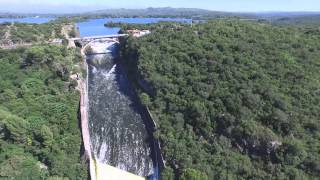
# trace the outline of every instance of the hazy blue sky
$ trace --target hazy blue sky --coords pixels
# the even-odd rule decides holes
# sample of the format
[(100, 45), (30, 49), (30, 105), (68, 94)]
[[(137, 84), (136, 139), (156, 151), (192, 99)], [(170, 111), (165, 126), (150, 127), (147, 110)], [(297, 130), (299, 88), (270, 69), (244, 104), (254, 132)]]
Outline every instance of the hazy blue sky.
[(320, 11), (320, 0), (0, 0), (0, 11), (3, 12), (72, 12), (91, 11), (92, 10), (110, 8), (135, 8), (158, 7), (177, 7), (198, 8), (222, 11), (271, 11)]

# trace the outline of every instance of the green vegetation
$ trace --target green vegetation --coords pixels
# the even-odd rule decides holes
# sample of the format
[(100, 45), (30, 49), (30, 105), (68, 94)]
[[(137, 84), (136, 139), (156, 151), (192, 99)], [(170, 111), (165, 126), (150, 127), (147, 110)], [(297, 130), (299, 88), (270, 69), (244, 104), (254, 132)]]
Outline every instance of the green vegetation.
[[(63, 39), (64, 37), (61, 31), (62, 27), (62, 24), (56, 23), (33, 24), (21, 23), (13, 23), (15, 24), (7, 23), (2, 23), (4, 24), (0, 24), (0, 44), (7, 44), (14, 43), (12, 44), (27, 43), (39, 43), (47, 41), (50, 39), (53, 39), (58, 38)], [(5, 35), (7, 31), (7, 36), (5, 36)]]
[(164, 28), (165, 29), (180, 29), (184, 28), (189, 27), (192, 25), (190, 24), (175, 22), (167, 22), (163, 21), (163, 22), (147, 24), (143, 24), (127, 23), (123, 23), (109, 22), (104, 25), (106, 27), (119, 27), (121, 28), (119, 33), (127, 33), (124, 31), (128, 30), (141, 29), (147, 29), (151, 31), (158, 29)]
[(155, 134), (160, 140), (167, 167), (162, 173), (162, 179), (193, 179), (198, 180), (217, 179), (317, 179), (320, 175), (320, 59), (320, 32), (318, 28), (309, 29), (290, 27), (281, 27), (255, 22), (247, 22), (235, 20), (217, 20), (187, 28), (155, 28), (151, 34), (141, 38), (128, 37), (122, 40), (121, 54), (124, 63), (140, 92), (139, 96), (144, 104), (149, 107), (159, 127)]
[(87, 175), (87, 171), (85, 163), (80, 160), (80, 155), (81, 137), (78, 125), (79, 94), (75, 89), (76, 83), (69, 79), (70, 72), (74, 71), (73, 64), (79, 63), (80, 59), (76, 54), (76, 50), (69, 50), (62, 46), (53, 46), (44, 45), (40, 46), (34, 46), (27, 49), (5, 50), (0, 50), (0, 157), (0, 178), (17, 179), (86, 179)]
[(319, 14), (317, 15), (309, 15), (293, 17), (286, 17), (278, 18), (274, 20), (272, 20), (270, 21), (274, 24), (281, 25), (291, 25), (303, 27), (307, 26), (318, 27), (320, 26), (320, 16)]

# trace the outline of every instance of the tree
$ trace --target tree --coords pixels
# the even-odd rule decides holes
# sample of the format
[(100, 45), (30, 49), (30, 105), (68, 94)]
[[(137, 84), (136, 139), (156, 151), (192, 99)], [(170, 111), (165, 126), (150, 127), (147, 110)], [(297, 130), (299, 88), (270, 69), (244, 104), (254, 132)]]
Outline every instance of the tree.
[(207, 175), (204, 173), (194, 169), (189, 168), (189, 169), (184, 170), (184, 171), (181, 177), (181, 180), (207, 180), (209, 179)]
[(50, 129), (50, 128), (45, 125), (42, 125), (40, 133), (41, 135), (42, 141), (43, 139), (42, 144), (46, 147), (50, 147), (52, 144), (54, 140), (53, 139), (53, 134)]
[(7, 139), (11, 139), (16, 142), (19, 143), (25, 143), (27, 139), (26, 134), (27, 136), (28, 128), (28, 122), (27, 122), (23, 119), (10, 113), (10, 112), (0, 109), (0, 128), (2, 128), (2, 133), (4, 134), (4, 138)]
[[(0, 87), (0, 179), (46, 179), (51, 175), (59, 175), (60, 177), (72, 179), (73, 178), (86, 179), (87, 173), (85, 164), (81, 162), (79, 151), (80, 151), (81, 137), (77, 122), (77, 114), (79, 102), (79, 97), (73, 88), (68, 89), (68, 85), (71, 83), (68, 74), (73, 65), (72, 62), (75, 57), (76, 51), (72, 49), (63, 49), (59, 46), (51, 46), (44, 45), (40, 46), (35, 46), (27, 49), (7, 50), (1, 50), (0, 57), (0, 72), (1, 76)], [(61, 67), (61, 76), (58, 76), (56, 71)]]
[(149, 95), (145, 93), (141, 93), (140, 98), (141, 102), (143, 105), (148, 107), (151, 103), (149, 102), (151, 101)]
[(174, 173), (172, 169), (170, 168), (165, 168), (161, 173), (161, 179), (166, 180), (170, 180), (174, 179)]
[[(171, 177), (175, 179), (201, 177), (201, 173), (193, 171), (200, 170), (207, 173), (209, 179), (270, 179), (274, 178), (279, 179), (288, 177), (297, 178), (316, 178), (318, 168), (315, 162), (319, 157), (317, 139), (318, 135), (317, 126), (320, 115), (319, 94), (316, 90), (320, 88), (319, 62), (320, 50), (320, 38), (319, 30), (315, 27), (310, 29), (291, 27), (282, 27), (262, 22), (251, 22), (234, 19), (209, 21), (205, 23), (197, 24), (192, 27), (183, 25), (173, 26), (160, 24), (146, 25), (123, 25), (124, 30), (129, 26), (139, 29), (153, 29), (150, 35), (139, 38), (124, 37), (121, 41), (121, 55), (130, 78), (135, 82), (146, 82), (142, 90), (136, 85), (141, 101), (147, 103), (150, 110), (158, 124), (157, 133), (167, 165), (172, 170)], [(148, 92), (151, 97), (150, 102), (145, 94), (149, 88), (155, 93)], [(293, 142), (286, 141), (287, 137), (295, 137)], [(243, 168), (242, 164), (251, 164)], [(291, 167), (293, 173), (288, 172)], [(310, 157), (315, 157), (311, 162)], [(219, 141), (223, 137), (224, 141)]]

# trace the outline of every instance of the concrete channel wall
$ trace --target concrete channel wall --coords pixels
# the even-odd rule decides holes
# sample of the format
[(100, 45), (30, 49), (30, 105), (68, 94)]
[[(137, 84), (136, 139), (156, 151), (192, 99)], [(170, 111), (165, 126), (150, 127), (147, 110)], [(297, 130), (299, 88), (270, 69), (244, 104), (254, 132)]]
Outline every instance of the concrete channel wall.
[[(142, 84), (138, 83), (143, 81), (142, 80), (138, 80), (137, 76), (133, 76), (133, 79), (129, 78), (128, 78), (135, 95), (136, 95), (137, 100), (140, 105), (140, 111), (146, 127), (146, 129), (148, 133), (151, 137), (150, 144), (151, 145), (153, 150), (151, 154), (155, 162), (154, 166), (155, 164), (154, 170), (155, 168), (154, 174), (149, 177), (148, 180), (160, 180), (160, 172), (166, 167), (165, 165), (165, 161), (161, 152), (161, 148), (159, 140), (155, 138), (153, 134), (156, 130), (157, 129), (157, 125), (148, 107), (142, 104), (142, 103), (138, 97), (137, 88), (141, 89), (146, 92), (144, 88), (147, 88), (146, 83), (145, 85), (144, 83), (142, 88)], [(126, 67), (125, 66), (120, 60), (120, 64), (122, 67)]]
[[(142, 114), (146, 124), (147, 128), (149, 134), (153, 136), (153, 134), (157, 129), (158, 127), (148, 107), (144, 105), (143, 106), (141, 102), (140, 103), (142, 106)], [(157, 164), (160, 169), (159, 173), (160, 171), (166, 167), (164, 158), (161, 152), (161, 146), (159, 140), (153, 137), (154, 154)], [(145, 82), (137, 76), (139, 75), (134, 75), (135, 79), (134, 82), (138, 82), (136, 84), (138, 87), (139, 88), (146, 92), (154, 95), (152, 88), (148, 87), (147, 83), (143, 83)], [(137, 95), (136, 89), (134, 89), (134, 90)]]
[[(151, 129), (149, 129), (150, 133), (154, 133), (158, 127), (148, 107), (143, 105), (143, 113), (144, 117), (147, 121), (148, 125)], [(137, 82), (137, 86), (145, 92), (153, 96), (155, 95), (155, 92), (153, 88), (151, 88), (145, 80), (141, 79), (137, 72), (136, 73), (135, 78), (135, 82)], [(164, 158), (161, 152), (161, 146), (159, 140), (154, 138), (154, 145), (157, 161), (158, 161), (160, 170), (166, 167)]]
[(94, 163), (92, 160), (92, 155), (90, 142), (89, 121), (88, 113), (89, 109), (88, 104), (89, 106), (88, 91), (88, 64), (87, 66), (85, 55), (83, 51), (81, 51), (82, 59), (82, 68), (86, 70), (86, 77), (81, 78), (78, 82), (79, 83), (80, 95), (80, 107), (81, 123), (81, 127), (82, 137), (84, 148), (84, 154), (88, 162), (90, 176), (91, 178), (89, 179), (96, 179), (96, 177), (94, 167)]
[[(155, 149), (158, 160), (159, 166), (161, 169), (165, 168), (165, 161), (163, 156), (161, 152), (161, 148), (160, 143), (158, 139), (154, 139), (155, 143)], [(153, 118), (151, 113), (148, 107), (145, 107), (146, 115), (150, 122), (152, 122), (153, 128), (153, 132), (155, 132), (157, 127), (157, 125)]]

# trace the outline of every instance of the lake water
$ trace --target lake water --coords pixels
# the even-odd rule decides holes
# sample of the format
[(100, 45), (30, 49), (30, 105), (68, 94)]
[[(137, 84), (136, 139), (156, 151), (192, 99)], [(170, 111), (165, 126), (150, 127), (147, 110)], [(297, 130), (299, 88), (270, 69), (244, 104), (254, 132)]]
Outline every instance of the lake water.
[(192, 21), (191, 19), (175, 18), (104, 18), (102, 19), (93, 19), (83, 22), (77, 23), (78, 29), (79, 27), (80, 35), (81, 37), (88, 36), (92, 36), (107, 35), (116, 34), (119, 32), (120, 28), (116, 27), (105, 27), (104, 24), (108, 22), (114, 22), (131, 23), (144, 24), (161, 22), (161, 21), (182, 22), (187, 23), (191, 23)]
[(47, 18), (37, 17), (39, 18), (35, 17), (27, 17), (25, 18), (0, 18), (0, 23), (10, 22), (10, 23), (14, 22), (25, 23), (32, 23), (39, 24), (46, 23), (50, 21), (56, 19), (54, 18)]

